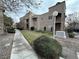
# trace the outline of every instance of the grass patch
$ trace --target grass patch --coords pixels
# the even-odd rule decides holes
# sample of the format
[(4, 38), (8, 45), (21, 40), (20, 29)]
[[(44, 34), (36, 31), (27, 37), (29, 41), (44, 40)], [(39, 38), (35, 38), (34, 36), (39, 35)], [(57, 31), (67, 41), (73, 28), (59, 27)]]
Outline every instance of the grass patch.
[(34, 40), (43, 35), (47, 36), (48, 37), (52, 37), (52, 33), (50, 32), (39, 32), (33, 31), (23, 30), (21, 31), (24, 36), (28, 41), (31, 45), (32, 44)]

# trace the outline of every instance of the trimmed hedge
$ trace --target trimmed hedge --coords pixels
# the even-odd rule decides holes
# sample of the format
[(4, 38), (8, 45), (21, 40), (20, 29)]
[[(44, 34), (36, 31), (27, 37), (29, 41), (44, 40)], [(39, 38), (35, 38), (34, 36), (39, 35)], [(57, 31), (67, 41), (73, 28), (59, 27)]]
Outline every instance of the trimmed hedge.
[(56, 40), (49, 38), (45, 36), (42, 36), (38, 38), (34, 41), (33, 46), (36, 52), (41, 58), (50, 59), (59, 59), (59, 55), (60, 56), (62, 51), (62, 47)]
[(74, 38), (75, 34), (74, 33), (74, 29), (71, 28), (67, 28), (66, 31), (68, 34), (69, 38)]
[(74, 38), (75, 34), (72, 32), (73, 33), (68, 33), (68, 34), (70, 38)]
[(11, 27), (9, 28), (7, 28), (7, 32), (10, 33), (15, 33), (15, 28)]

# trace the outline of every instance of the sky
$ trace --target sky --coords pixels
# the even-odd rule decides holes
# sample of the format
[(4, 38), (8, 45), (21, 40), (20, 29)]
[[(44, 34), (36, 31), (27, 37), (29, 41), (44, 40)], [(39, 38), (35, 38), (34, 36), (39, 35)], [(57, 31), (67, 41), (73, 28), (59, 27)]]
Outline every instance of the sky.
[[(55, 5), (58, 1), (59, 2), (65, 1), (63, 0), (42, 0), (43, 2), (40, 7), (41, 8), (35, 9), (37, 8), (32, 8), (31, 11), (32, 12), (35, 14), (42, 14), (48, 12), (48, 8)], [(66, 15), (71, 14), (75, 12), (79, 12), (79, 0), (65, 0), (66, 1)], [(26, 9), (27, 9), (24, 5), (22, 9), (21, 7), (21, 10), (17, 11), (17, 14), (14, 14), (16, 13), (6, 11), (5, 14), (10, 17), (15, 21), (13, 22), (19, 22), (20, 17), (22, 17), (27, 13)]]

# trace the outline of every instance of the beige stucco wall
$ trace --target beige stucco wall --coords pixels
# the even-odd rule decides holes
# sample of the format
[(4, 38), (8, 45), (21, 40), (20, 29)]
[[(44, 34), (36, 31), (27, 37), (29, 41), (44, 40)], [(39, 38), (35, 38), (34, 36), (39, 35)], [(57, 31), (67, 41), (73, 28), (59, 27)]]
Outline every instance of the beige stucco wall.
[(49, 12), (50, 14), (54, 12), (52, 11), (56, 11), (55, 10), (62, 14), (61, 23), (61, 30), (64, 30), (65, 24), (65, 14), (66, 8), (65, 1), (61, 3), (49, 8)]
[(3, 34), (4, 30), (3, 29), (4, 26), (3, 21), (3, 12), (4, 11), (0, 10), (0, 34)]
[[(49, 12), (46, 13), (41, 15), (35, 15), (35, 14), (32, 14), (32, 12), (31, 12), (25, 15), (25, 16), (23, 17), (21, 22), (24, 22), (22, 25), (22, 26), (24, 26), (24, 29), (28, 29), (26, 27), (27, 22), (25, 21), (26, 19), (31, 19), (31, 21), (29, 20), (29, 25), (30, 25), (30, 22), (32, 26), (34, 26), (36, 30), (44, 30), (44, 27), (46, 27), (46, 29), (47, 31), (51, 31), (51, 27), (53, 27), (53, 19), (55, 18), (52, 16), (52, 14), (54, 11), (58, 11), (58, 13), (61, 13), (61, 21), (60, 20), (56, 21), (56, 23), (61, 23), (60, 30), (64, 30), (64, 26), (65, 26), (65, 9), (66, 9), (65, 2), (61, 2), (60, 4), (57, 4), (55, 6), (49, 8)], [(33, 17), (36, 17), (37, 18), (37, 21), (35, 22), (32, 20)], [(52, 19), (49, 20), (48, 18), (49, 18), (49, 16), (52, 16)], [(24, 23), (26, 23), (24, 24)], [(31, 16), (30, 15), (31, 15)], [(29, 17), (30, 16), (30, 17)]]
[[(44, 27), (46, 27), (48, 32), (49, 31), (52, 30), (49, 28), (53, 27), (53, 20), (54, 18), (52, 15), (52, 14), (54, 11), (58, 11), (58, 13), (61, 13), (61, 22), (60, 20), (55, 22), (59, 23), (57, 22), (61, 23), (61, 30), (64, 30), (65, 22), (65, 10), (66, 6), (65, 8), (65, 2), (62, 3), (49, 8), (49, 12), (46, 13), (40, 16), (39, 16), (38, 20), (39, 18), (40, 26), (40, 30), (44, 30)], [(52, 20), (51, 18), (49, 21), (48, 17), (51, 16), (53, 17)]]
[(3, 7), (2, 9), (3, 4), (2, 4), (1, 0), (0, 1), (0, 34), (3, 34), (4, 32), (4, 27), (3, 16)]
[(50, 19), (48, 19), (49, 15), (49, 13), (45, 13), (47, 14), (44, 14), (40, 16), (39, 15), (38, 22), (39, 20), (40, 29), (38, 30), (44, 30), (44, 27), (46, 27), (46, 29), (48, 32), (49, 30), (50, 32), (49, 27), (53, 27), (53, 19), (48, 20)]

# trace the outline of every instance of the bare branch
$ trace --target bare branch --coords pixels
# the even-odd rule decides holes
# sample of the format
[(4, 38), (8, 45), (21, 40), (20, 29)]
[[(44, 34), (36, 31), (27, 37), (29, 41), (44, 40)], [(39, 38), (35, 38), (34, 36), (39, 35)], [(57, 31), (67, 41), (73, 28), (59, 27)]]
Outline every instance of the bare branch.
[[(41, 3), (41, 0), (40, 1), (40, 3), (37, 2), (37, 0), (1, 0), (4, 5), (5, 9), (5, 10), (15, 12), (17, 11), (25, 5), (28, 9), (31, 9), (31, 7), (37, 8), (37, 6), (38, 8)], [(23, 6), (23, 4), (24, 4), (24, 5)]]

